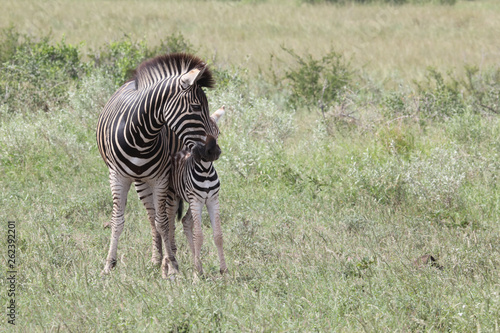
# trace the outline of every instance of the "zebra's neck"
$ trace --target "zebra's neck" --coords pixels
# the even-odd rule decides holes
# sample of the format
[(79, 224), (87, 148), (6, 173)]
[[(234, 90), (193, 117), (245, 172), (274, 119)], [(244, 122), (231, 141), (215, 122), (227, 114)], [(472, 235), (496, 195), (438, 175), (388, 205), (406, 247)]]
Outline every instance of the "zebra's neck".
[(141, 96), (137, 100), (137, 105), (130, 114), (129, 129), (130, 139), (137, 147), (146, 147), (154, 143), (165, 124), (164, 110), (168, 101), (171, 97), (172, 93), (170, 86), (171, 80), (167, 78), (137, 92)]
[(213, 162), (209, 162), (201, 160), (196, 160), (193, 155), (190, 154), (185, 162), (186, 168), (195, 170), (197, 174), (201, 175), (206, 174), (210, 174), (213, 167)]
[(211, 167), (212, 169), (213, 163), (214, 162), (209, 162), (201, 160), (197, 164), (203, 168), (203, 170), (210, 171)]

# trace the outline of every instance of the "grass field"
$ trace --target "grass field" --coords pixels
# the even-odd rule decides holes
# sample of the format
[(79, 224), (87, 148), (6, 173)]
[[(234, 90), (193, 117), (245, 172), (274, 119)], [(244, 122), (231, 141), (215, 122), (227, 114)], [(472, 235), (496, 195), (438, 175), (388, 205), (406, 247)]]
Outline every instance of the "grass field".
[(500, 8), (495, 0), (459, 1), (455, 6), (419, 5), (396, 6), (364, 5), (333, 6), (329, 5), (301, 5), (294, 0), (250, 3), (231, 1), (68, 1), (19, 1), (3, 1), (3, 9), (0, 15), (0, 27), (6, 27), (13, 23), (21, 32), (38, 35), (52, 31), (57, 41), (64, 35), (69, 43), (85, 43), (85, 47), (96, 49), (105, 43), (121, 39), (125, 35), (138, 39), (145, 39), (152, 45), (175, 32), (180, 32), (199, 49), (206, 58), (215, 58), (221, 63), (245, 67), (252, 71), (269, 71), (271, 54), (285, 62), (276, 64), (278, 68), (289, 64), (290, 60), (281, 49), (282, 45), (296, 50), (299, 54), (310, 53), (318, 58), (333, 48), (351, 58), (356, 67), (367, 71), (370, 75), (379, 80), (406, 79), (421, 79), (427, 66), (460, 70), (466, 62), (483, 66), (497, 65), (499, 56), (498, 43)]
[[(0, 329), (21, 332), (199, 332), (212, 331), (235, 332), (428, 332), (500, 332), (500, 120), (499, 4), (495, 1), (459, 1), (454, 5), (301, 5), (296, 2), (171, 1), (38, 1), (3, 1), (0, 28), (13, 24), (15, 31), (41, 39), (52, 31), (49, 41), (14, 49), (4, 39), (2, 59), (12, 51), (0, 71), (0, 199), (1, 243), (0, 304), (4, 307)], [(95, 130), (99, 112), (116, 88), (112, 69), (91, 62), (93, 50), (102, 50), (103, 58), (110, 45), (127, 35), (152, 49), (163, 39), (178, 33), (214, 65), (219, 86), (207, 92), (211, 109), (226, 105), (227, 113), (221, 124), (221, 157), (215, 164), (222, 182), (221, 203), (225, 254), (230, 274), (220, 277), (208, 216), (204, 216), (203, 278), (195, 282), (189, 249), (179, 223), (176, 235), (180, 273), (174, 281), (161, 279), (160, 268), (150, 264), (150, 232), (145, 210), (133, 190), (129, 193), (125, 229), (120, 239), (117, 266), (110, 276), (100, 277), (109, 243), (109, 230), (101, 226), (110, 219), (112, 206), (107, 170), (96, 147)], [(328, 101), (325, 94), (311, 96), (296, 87), (333, 82), (344, 65), (349, 74)], [(347, 62), (321, 67), (321, 63), (310, 61), (328, 55), (332, 47)], [(9, 259), (9, 230), (16, 230), (15, 264)], [(8, 323), (9, 304), (15, 298), (15, 326)], [(315, 70), (322, 71), (321, 81), (306, 81)], [(77, 59), (70, 45), (80, 45), (81, 59)], [(118, 66), (124, 66), (119, 56), (109, 57)], [(417, 260), (429, 254), (437, 261)]]

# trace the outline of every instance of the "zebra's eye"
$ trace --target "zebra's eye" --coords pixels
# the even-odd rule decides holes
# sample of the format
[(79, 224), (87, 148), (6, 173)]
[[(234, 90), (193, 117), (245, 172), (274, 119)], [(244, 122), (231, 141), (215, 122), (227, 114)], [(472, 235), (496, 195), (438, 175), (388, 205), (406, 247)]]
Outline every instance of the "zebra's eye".
[(192, 104), (191, 106), (192, 110), (197, 112), (201, 111), (202, 107), (201, 109), (201, 105), (197, 104)]

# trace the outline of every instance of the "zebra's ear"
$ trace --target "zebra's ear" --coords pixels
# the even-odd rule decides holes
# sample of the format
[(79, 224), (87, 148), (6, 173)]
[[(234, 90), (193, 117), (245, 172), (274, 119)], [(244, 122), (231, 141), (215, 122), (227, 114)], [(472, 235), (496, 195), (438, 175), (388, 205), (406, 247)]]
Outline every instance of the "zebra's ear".
[(183, 89), (187, 89), (188, 87), (193, 85), (202, 75), (207, 67), (208, 66), (204, 65), (201, 67), (195, 68), (190, 71), (182, 76), (180, 81), (183, 88)]
[(218, 123), (219, 119), (224, 115), (225, 111), (225, 106), (222, 106), (221, 108), (214, 112), (211, 116), (212, 119), (217, 123)]

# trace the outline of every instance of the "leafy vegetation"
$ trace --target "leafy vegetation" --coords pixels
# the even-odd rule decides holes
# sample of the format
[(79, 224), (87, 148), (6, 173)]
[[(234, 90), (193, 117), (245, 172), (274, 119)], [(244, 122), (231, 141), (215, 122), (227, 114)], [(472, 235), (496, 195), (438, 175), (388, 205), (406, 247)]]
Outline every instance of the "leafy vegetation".
[(93, 59), (95, 66), (100, 68), (105, 71), (108, 75), (112, 76), (116, 86), (120, 86), (123, 82), (131, 76), (133, 70), (143, 61), (156, 55), (164, 53), (173, 53), (177, 52), (194, 53), (196, 51), (190, 43), (183, 38), (182, 34), (178, 33), (169, 36), (160, 42), (159, 46), (150, 49), (145, 41), (133, 41), (130, 37), (126, 37), (119, 41), (112, 42), (105, 46), (100, 48), (99, 52), (93, 52), (90, 57)]
[(297, 68), (286, 72), (285, 78), (289, 80), (291, 92), (289, 100), (292, 107), (299, 107), (304, 106), (313, 107), (318, 106), (322, 109), (329, 106), (337, 99), (340, 92), (349, 85), (353, 74), (348, 63), (344, 60), (342, 55), (334, 51), (329, 52), (319, 60), (313, 59), (311, 55), (307, 55), (305, 59), (296, 54), (293, 50), (283, 49), (289, 54), (293, 56), (297, 63)]
[(78, 47), (67, 44), (64, 39), (55, 45), (49, 44), (50, 36), (45, 36), (38, 41), (26, 35), (21, 35), (11, 28), (2, 32), (3, 60), (1, 64), (0, 93), (3, 104), (9, 106), (13, 110), (33, 111), (41, 108), (47, 112), (52, 105), (60, 105), (66, 98), (66, 93), (69, 86), (77, 81), (80, 77), (84, 76), (89, 66), (81, 61), (81, 56)]
[[(110, 276), (100, 277), (109, 241), (109, 231), (101, 226), (111, 217), (112, 203), (105, 166), (97, 150), (94, 133), (98, 115), (106, 101), (140, 61), (161, 52), (201, 50), (181, 34), (173, 33), (157, 46), (127, 37), (85, 51), (83, 44), (69, 44), (65, 38), (23, 35), (12, 28), (2, 31), (0, 85), (0, 196), (2, 221), (17, 221), (17, 328), (21, 331), (325, 331), (496, 331), (500, 316), (500, 291), (498, 283), (500, 264), (500, 194), (497, 177), (500, 173), (499, 68), (468, 65), (461, 69), (430, 67), (422, 77), (391, 87), (366, 74), (341, 52), (331, 50), (318, 57), (286, 47), (280, 57), (293, 59), (281, 70), (273, 69), (274, 78), (211, 58), (218, 86), (207, 92), (212, 110), (225, 104), (227, 112), (221, 123), (221, 157), (215, 164), (222, 182), (221, 203), (225, 252), (230, 274), (219, 277), (217, 257), (207, 216), (203, 216), (206, 241), (202, 253), (207, 275), (194, 284), (190, 252), (181, 228), (177, 229), (178, 255), (181, 273), (175, 281), (162, 281), (159, 268), (150, 264), (150, 233), (146, 213), (132, 190), (126, 212), (126, 226), (120, 241), (117, 267)], [(5, 270), (0, 273), (1, 303), (7, 304)], [(436, 258), (436, 263), (418, 261), (426, 253)], [(7, 249), (5, 236), (0, 246)]]

